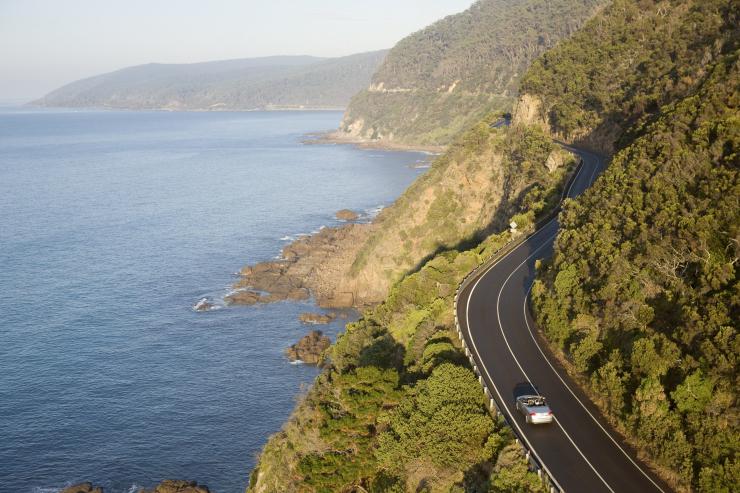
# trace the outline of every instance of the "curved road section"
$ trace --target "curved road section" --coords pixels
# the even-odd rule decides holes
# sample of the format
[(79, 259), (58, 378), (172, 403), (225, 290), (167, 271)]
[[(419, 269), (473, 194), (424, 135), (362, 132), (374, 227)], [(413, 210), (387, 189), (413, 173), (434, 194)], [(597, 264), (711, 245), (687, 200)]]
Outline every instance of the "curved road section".
[[(595, 407), (554, 360), (535, 330), (528, 304), (529, 295), (535, 274), (535, 260), (551, 256), (558, 227), (557, 219), (553, 219), (513, 250), (466, 281), (458, 294), (456, 310), (460, 330), (480, 377), (502, 413), (529, 450), (551, 478), (556, 488), (565, 492), (669, 492), (669, 488), (636, 459), (635, 455), (612, 429), (608, 427)], [(537, 392), (546, 397), (555, 417), (551, 425), (529, 425), (514, 406), (515, 396)], [(577, 196), (589, 187), (606, 165), (604, 158), (576, 149), (570, 149), (582, 156), (583, 162), (567, 193), (569, 197)]]

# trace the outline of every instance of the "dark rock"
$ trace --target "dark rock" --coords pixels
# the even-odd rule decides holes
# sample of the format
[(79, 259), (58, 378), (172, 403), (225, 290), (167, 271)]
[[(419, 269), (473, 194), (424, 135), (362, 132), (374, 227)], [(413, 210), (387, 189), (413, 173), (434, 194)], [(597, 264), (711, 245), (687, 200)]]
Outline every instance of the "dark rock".
[(211, 301), (206, 298), (202, 298), (193, 306), (193, 310), (197, 312), (204, 312), (212, 310), (215, 306)]
[(142, 493), (211, 493), (206, 485), (198, 485), (198, 483), (194, 481), (172, 480), (164, 480), (152, 490), (142, 490)]
[(322, 362), (323, 358), (323, 353), (328, 349), (331, 344), (331, 339), (318, 330), (314, 330), (305, 336), (297, 343), (286, 350), (286, 354), (291, 361), (302, 361), (308, 364), (318, 364)]
[(336, 318), (336, 315), (332, 313), (328, 314), (308, 313), (302, 313), (299, 317), (300, 321), (307, 324), (328, 324)]
[(232, 305), (253, 305), (263, 301), (262, 296), (258, 293), (254, 291), (246, 290), (239, 290), (225, 297), (224, 300), (227, 304)]
[(98, 486), (93, 486), (92, 482), (83, 482), (63, 489), (60, 493), (103, 493), (103, 488)]
[(308, 289), (300, 287), (302, 288), (295, 288), (290, 290), (287, 295), (287, 299), (291, 300), (298, 301), (306, 300), (310, 298), (310, 293)]
[(359, 217), (359, 215), (353, 211), (352, 211), (348, 209), (343, 209), (339, 211), (335, 214), (335, 215), (338, 220), (351, 221), (357, 220)]

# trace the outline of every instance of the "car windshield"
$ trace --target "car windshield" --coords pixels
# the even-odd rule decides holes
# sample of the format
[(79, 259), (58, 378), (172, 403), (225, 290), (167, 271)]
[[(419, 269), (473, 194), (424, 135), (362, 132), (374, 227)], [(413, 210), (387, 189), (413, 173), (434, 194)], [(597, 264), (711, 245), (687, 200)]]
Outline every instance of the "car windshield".
[(525, 405), (530, 406), (547, 406), (546, 401), (544, 397), (538, 396), (536, 397), (528, 397), (524, 399), (524, 401)]

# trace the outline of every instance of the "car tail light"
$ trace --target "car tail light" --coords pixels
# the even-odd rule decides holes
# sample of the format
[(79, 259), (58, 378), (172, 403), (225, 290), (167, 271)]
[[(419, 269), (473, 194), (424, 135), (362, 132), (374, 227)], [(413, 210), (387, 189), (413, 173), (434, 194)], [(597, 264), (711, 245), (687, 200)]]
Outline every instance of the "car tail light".
[(548, 415), (552, 416), (553, 414), (551, 410), (550, 412), (549, 410)]
[(530, 416), (534, 416), (537, 414), (534, 412), (530, 412), (529, 414)]

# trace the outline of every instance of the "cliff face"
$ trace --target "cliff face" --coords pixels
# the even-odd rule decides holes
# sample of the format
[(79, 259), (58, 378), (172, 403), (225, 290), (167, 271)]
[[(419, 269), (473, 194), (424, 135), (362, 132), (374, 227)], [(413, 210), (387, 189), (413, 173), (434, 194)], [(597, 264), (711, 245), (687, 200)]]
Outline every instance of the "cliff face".
[(52, 92), (32, 104), (55, 107), (97, 107), (133, 109), (201, 110), (238, 110), (300, 108), (344, 108), (355, 93), (365, 87), (387, 52), (379, 51), (332, 59), (283, 56), (186, 64), (151, 64), (132, 67), (74, 82)]
[(369, 87), (355, 96), (346, 112), (338, 136), (347, 139), (422, 146), (446, 145), (490, 112), (509, 110), (517, 93), (518, 81), (535, 58), (575, 31), (606, 2), (602, 0), (553, 0), (546, 2), (531, 0), (513, 2), (506, 0), (479, 0), (467, 11), (446, 18), (404, 39), (393, 48), (374, 76)]

